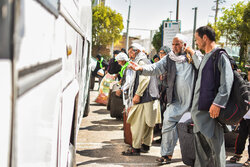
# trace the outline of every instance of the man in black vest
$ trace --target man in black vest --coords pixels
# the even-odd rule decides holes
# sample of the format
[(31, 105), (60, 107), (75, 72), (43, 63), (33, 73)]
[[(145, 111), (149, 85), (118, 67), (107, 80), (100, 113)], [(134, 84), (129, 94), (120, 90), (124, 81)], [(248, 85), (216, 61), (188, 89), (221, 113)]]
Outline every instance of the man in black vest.
[[(192, 56), (195, 66), (199, 69), (196, 83), (191, 111), (192, 118), (194, 123), (195, 145), (195, 156), (196, 154), (195, 165), (197, 167), (208, 167), (212, 166), (219, 167), (226, 167), (226, 158), (224, 138), (224, 132), (222, 127), (215, 118), (219, 117), (220, 109), (225, 107), (229, 98), (233, 82), (233, 73), (231, 65), (229, 60), (225, 54), (221, 54), (217, 63), (218, 64), (214, 64), (215, 62), (213, 59), (213, 54), (216, 50), (215, 33), (213, 29), (207, 26), (204, 26), (197, 29), (195, 35), (196, 43), (200, 49), (206, 52), (202, 61), (197, 61), (197, 56), (196, 52), (190, 48), (185, 49)], [(216, 65), (217, 66), (219, 70), (219, 75), (213, 71)], [(219, 83), (219, 87), (216, 91), (216, 83)]]
[(161, 157), (156, 159), (157, 162), (162, 163), (170, 163), (178, 138), (177, 130), (176, 126), (179, 121), (185, 112), (187, 112), (190, 108), (192, 97), (194, 81), (194, 70), (192, 65), (188, 63), (184, 49), (186, 45), (185, 38), (182, 34), (177, 34), (174, 38), (172, 44), (172, 52), (168, 47), (167, 56), (163, 57), (160, 61), (151, 65), (139, 66), (133, 63), (130, 63), (134, 65), (130, 67), (133, 69), (141, 71), (143, 75), (160, 75), (167, 72), (167, 77), (166, 75), (167, 83), (167, 87), (166, 91), (167, 97), (167, 107), (164, 113), (162, 132), (161, 151)]

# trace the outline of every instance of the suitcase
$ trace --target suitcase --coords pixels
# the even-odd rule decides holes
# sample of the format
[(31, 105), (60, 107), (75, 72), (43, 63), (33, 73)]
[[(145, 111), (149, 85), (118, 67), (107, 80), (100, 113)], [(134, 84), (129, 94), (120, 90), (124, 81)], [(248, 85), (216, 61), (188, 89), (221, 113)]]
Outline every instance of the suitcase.
[(226, 125), (229, 126), (228, 130), (230, 131), (224, 134), (225, 143), (225, 147), (227, 148), (231, 148), (233, 147), (234, 149), (236, 141), (239, 134), (239, 131), (238, 130), (240, 125), (239, 124), (235, 126), (234, 126)]
[(110, 90), (109, 95), (108, 103), (107, 108), (110, 112), (110, 116), (114, 118), (121, 119), (122, 119), (123, 115), (122, 114), (123, 108), (124, 110), (123, 100), (121, 96), (120, 97), (116, 96), (116, 92), (120, 87), (120, 85), (116, 84), (114, 84), (112, 88), (112, 90)]
[(194, 166), (195, 158), (195, 150), (194, 143), (193, 124), (189, 121), (185, 121), (187, 122), (179, 123), (177, 124), (177, 128), (179, 139), (180, 146), (181, 150), (182, 159), (183, 163), (189, 166)]
[(132, 145), (132, 134), (130, 128), (130, 124), (127, 123), (127, 112), (124, 111), (123, 114), (123, 122), (124, 136), (124, 141), (125, 143), (130, 145), (131, 147)]
[[(177, 128), (179, 139), (180, 146), (181, 150), (182, 159), (183, 163), (189, 166), (193, 167), (195, 162), (195, 148), (194, 143), (195, 137), (193, 131), (193, 123), (190, 119), (185, 122), (179, 123), (177, 124)], [(212, 161), (212, 159), (209, 163), (208, 167), (215, 167)]]
[(226, 148), (230, 148), (235, 147), (235, 143), (237, 139), (238, 135), (238, 133), (234, 131), (230, 131), (232, 132), (225, 133), (224, 136), (225, 142), (225, 146)]

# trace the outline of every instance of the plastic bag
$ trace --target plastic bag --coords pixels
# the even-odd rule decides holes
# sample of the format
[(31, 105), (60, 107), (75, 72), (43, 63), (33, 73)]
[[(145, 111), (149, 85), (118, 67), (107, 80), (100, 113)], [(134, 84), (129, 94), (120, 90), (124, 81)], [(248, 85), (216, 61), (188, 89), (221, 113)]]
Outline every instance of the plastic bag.
[(95, 102), (101, 104), (107, 105), (108, 100), (108, 96), (110, 87), (110, 84), (115, 81), (114, 78), (114, 76), (108, 73), (107, 73), (102, 80), (100, 84), (99, 93), (99, 94), (96, 99)]

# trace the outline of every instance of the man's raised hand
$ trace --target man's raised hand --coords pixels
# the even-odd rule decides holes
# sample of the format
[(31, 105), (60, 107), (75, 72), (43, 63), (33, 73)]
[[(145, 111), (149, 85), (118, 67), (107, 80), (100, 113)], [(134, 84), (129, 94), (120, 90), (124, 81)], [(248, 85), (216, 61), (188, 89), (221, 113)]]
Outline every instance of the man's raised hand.
[(130, 62), (130, 63), (128, 67), (133, 70), (136, 71), (141, 71), (144, 69), (142, 67), (135, 63), (131, 61)]

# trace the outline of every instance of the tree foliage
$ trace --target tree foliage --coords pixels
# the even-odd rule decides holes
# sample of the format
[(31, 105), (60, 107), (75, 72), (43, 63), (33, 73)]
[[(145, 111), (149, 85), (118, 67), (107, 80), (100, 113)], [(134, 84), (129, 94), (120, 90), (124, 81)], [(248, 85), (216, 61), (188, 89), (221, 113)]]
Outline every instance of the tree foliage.
[(223, 16), (219, 18), (219, 21), (217, 22), (217, 26), (220, 31), (221, 31), (222, 35), (226, 37), (227, 41), (226, 44), (239, 45), (240, 43), (240, 38), (242, 33), (240, 30), (241, 25), (243, 22), (243, 16), (244, 10), (246, 6), (243, 2), (239, 2), (239, 3), (233, 5), (231, 8), (227, 9), (223, 9)]
[(223, 16), (219, 18), (219, 20), (216, 25), (221, 32), (222, 36), (226, 36), (226, 44), (235, 45), (240, 46), (240, 64), (244, 63), (243, 64), (243, 67), (245, 64), (247, 55), (247, 45), (249, 42), (249, 35), (250, 31), (249, 26), (249, 5), (249, 1), (247, 5), (242, 1), (243, 2), (239, 2), (236, 4), (232, 5), (232, 7), (228, 9), (223, 9)]
[(215, 24), (208, 23), (207, 26), (208, 26), (214, 29), (216, 35), (215, 40), (217, 42), (218, 42), (221, 36), (221, 32)]
[(240, 42), (242, 47), (242, 51), (245, 56), (243, 59), (246, 61), (248, 57), (246, 56), (248, 56), (247, 49), (248, 45), (250, 41), (250, 3), (249, 1), (244, 11), (243, 16), (243, 22), (240, 27), (240, 31), (242, 32), (240, 40), (241, 40)]
[(163, 24), (161, 24), (159, 28), (159, 32), (158, 30), (153, 37), (152, 44), (156, 51), (158, 52), (162, 45), (162, 38), (163, 28)]
[(112, 8), (102, 5), (104, 4), (100, 4), (92, 8), (92, 41), (93, 47), (95, 47), (99, 48), (102, 46), (108, 45), (112, 43), (113, 41), (115, 42), (121, 38), (120, 34), (124, 27), (123, 24), (123, 19), (120, 13), (116, 13), (116, 11), (111, 9)]

